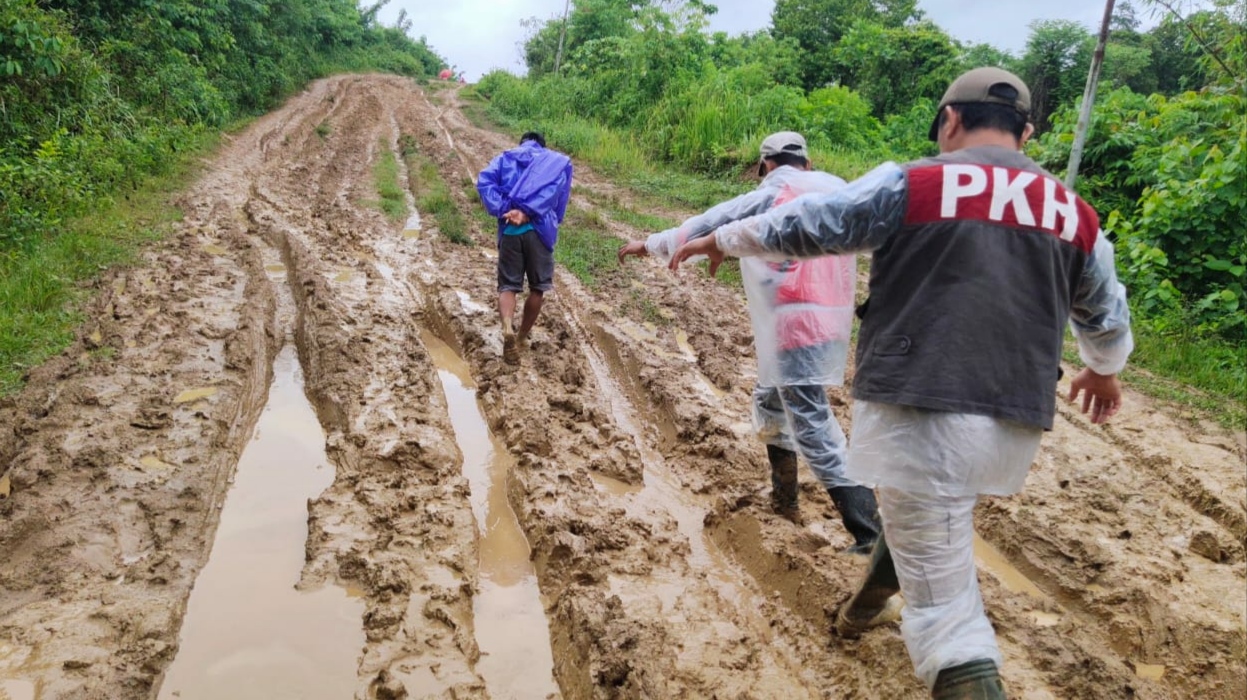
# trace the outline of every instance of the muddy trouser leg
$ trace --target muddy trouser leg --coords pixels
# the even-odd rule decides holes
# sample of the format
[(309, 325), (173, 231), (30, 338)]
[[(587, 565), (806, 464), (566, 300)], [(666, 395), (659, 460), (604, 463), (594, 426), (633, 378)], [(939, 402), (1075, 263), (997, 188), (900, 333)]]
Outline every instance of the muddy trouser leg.
[(887, 543), (905, 602), (902, 614), (901, 633), (918, 676), (932, 689), (941, 670), (964, 666), (973, 662), (990, 661), (999, 669), (1002, 660), (993, 629), (985, 613), (977, 579), (973, 547), (973, 510), (978, 496), (941, 497), (879, 487), (879, 505)]
[(859, 485), (845, 476), (846, 438), (833, 413), (825, 389), (818, 385), (790, 385), (778, 387), (778, 392), (791, 434), (799, 452), (806, 460), (816, 476), (825, 488), (830, 489), (838, 487)]
[(849, 479), (845, 473), (846, 440), (830, 405), (825, 389), (819, 385), (792, 385), (778, 387), (793, 437), (800, 451), (834, 502), (846, 529), (854, 538), (854, 543), (848, 550), (854, 553), (868, 553), (874, 545), (880, 533), (876, 501), (873, 491)]
[(798, 506), (797, 456), (778, 390), (774, 387), (756, 386), (753, 397), (753, 417), (756, 434), (766, 444), (768, 457), (771, 468), (772, 494), (772, 506), (775, 512), (796, 522), (800, 520)]

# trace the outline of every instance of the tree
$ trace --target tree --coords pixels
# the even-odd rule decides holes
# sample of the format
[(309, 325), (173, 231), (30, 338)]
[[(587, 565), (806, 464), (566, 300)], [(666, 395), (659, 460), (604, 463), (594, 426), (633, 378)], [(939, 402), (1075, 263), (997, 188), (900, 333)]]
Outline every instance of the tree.
[(916, 101), (922, 98), (938, 99), (960, 71), (960, 52), (950, 37), (929, 20), (897, 27), (886, 27), (876, 23), (859, 20), (852, 26), (832, 52), (836, 73), (842, 83), (859, 92), (871, 102), (878, 117), (904, 112)]
[(1082, 93), (1094, 45), (1094, 39), (1086, 28), (1076, 22), (1065, 20), (1046, 20), (1033, 22), (1025, 53), (1020, 62), (1021, 76), (1030, 88), (1032, 99), (1031, 120), (1041, 132), (1048, 129), (1050, 117), (1061, 104), (1073, 104)]
[(1017, 59), (1008, 52), (986, 43), (978, 43), (960, 46), (960, 62), (963, 70), (967, 70), (980, 67), (997, 67), (1009, 70), (1016, 70)]
[[(651, 0), (574, 0), (567, 20), (568, 26), (563, 41), (563, 57), (569, 57), (580, 47), (589, 42), (610, 37), (626, 37), (635, 32), (638, 14), (641, 9), (651, 6)], [(530, 75), (537, 77), (553, 72), (557, 54), (563, 18), (558, 17), (543, 21), (533, 18), (520, 22), (531, 34), (523, 46), (524, 59)]]
[(1128, 0), (1122, 0), (1115, 4), (1114, 10), (1110, 25), (1110, 31), (1115, 35), (1139, 37), (1138, 30), (1141, 24), (1133, 3)]
[[(545, 21), (533, 17), (521, 21), (521, 26), (529, 32), (529, 36), (520, 46), (529, 77), (538, 78), (553, 72), (559, 43), (560, 25), (558, 21)], [(569, 53), (565, 46), (564, 53)]]
[(838, 43), (856, 21), (869, 21), (891, 29), (922, 18), (922, 14), (917, 8), (917, 0), (776, 0), (772, 16), (773, 33), (779, 39), (791, 38), (796, 40), (806, 56), (802, 78), (808, 90), (834, 82), (837, 71), (832, 53)]
[(1148, 94), (1156, 91), (1158, 85), (1150, 50), (1140, 46), (1110, 42), (1106, 47), (1103, 71), (1103, 79), (1110, 82), (1115, 86), (1125, 86), (1138, 93)]
[(1196, 43), (1190, 39), (1188, 32), (1181, 19), (1167, 14), (1159, 24), (1144, 36), (1143, 45), (1149, 50), (1152, 62), (1151, 70), (1156, 80), (1156, 91), (1169, 95), (1204, 86), (1209, 81), (1200, 60), (1201, 51)]

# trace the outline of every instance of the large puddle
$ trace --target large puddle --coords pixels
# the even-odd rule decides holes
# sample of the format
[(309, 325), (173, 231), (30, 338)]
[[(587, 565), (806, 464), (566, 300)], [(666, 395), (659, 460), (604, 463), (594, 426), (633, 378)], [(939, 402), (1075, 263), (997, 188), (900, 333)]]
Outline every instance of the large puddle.
[(548, 625), (530, 555), (530, 548), (506, 496), (506, 477), (514, 462), (503, 444), (492, 434), (477, 402), (475, 387), (468, 366), (451, 347), (427, 331), (422, 337), (438, 371), (448, 405), (452, 425), (464, 459), (463, 472), (470, 484), (472, 509), (480, 531), (479, 591), (474, 599), (475, 632), (481, 658), (475, 669), (485, 681), (491, 697), (513, 700), (542, 700), (560, 692), (553, 678), (553, 657), (550, 645)]
[(180, 649), (158, 693), (161, 700), (231, 700), (288, 698), (338, 700), (356, 695), (359, 657), (365, 640), (362, 628), (363, 603), (336, 586), (308, 592), (296, 590), (304, 564), (308, 517), (307, 502), (333, 483), (334, 473), (325, 453), (325, 434), (303, 392), (303, 378), (293, 345), (287, 345), (276, 358), (268, 403), (240, 459), (234, 483), (226, 499), (209, 561), (196, 579), (182, 628)]

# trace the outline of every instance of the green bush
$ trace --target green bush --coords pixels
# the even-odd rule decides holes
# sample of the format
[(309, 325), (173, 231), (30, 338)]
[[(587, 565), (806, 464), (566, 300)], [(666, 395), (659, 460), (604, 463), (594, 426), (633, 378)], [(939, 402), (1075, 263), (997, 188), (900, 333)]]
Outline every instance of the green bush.
[[(1242, 232), (1247, 210), (1247, 99), (1235, 92), (1188, 92), (1171, 98), (1158, 95), (1143, 98), (1122, 87), (1095, 107), (1078, 188), (1100, 212), (1109, 212), (1103, 227), (1117, 239), (1124, 283), (1135, 292), (1134, 305), (1138, 314), (1161, 330), (1192, 327), (1239, 342), (1247, 341), (1247, 323), (1244, 319), (1247, 260), (1247, 239)], [(1059, 172), (1068, 157), (1076, 115), (1072, 108), (1053, 115), (1054, 129), (1033, 149), (1042, 163)]]
[(840, 148), (855, 150), (865, 150), (877, 145), (881, 134), (881, 126), (871, 113), (871, 106), (860, 94), (841, 86), (816, 89), (809, 93), (800, 109), (802, 120), (802, 127), (807, 138), (820, 139)]
[(340, 67), (389, 70), (415, 76), (433, 74), (443, 62), (422, 42), (412, 42), (400, 29), (375, 25), (375, 8), (362, 12), (353, 0), (252, 0), (245, 2), (162, 0), (140, 3), (83, 3), (64, 0), (6, 0), (0, 7), (0, 193), (0, 255), (21, 256), (57, 233), (60, 222), (106, 204), (113, 194), (169, 167), (181, 146), (201, 131), (265, 109), (310, 79)]

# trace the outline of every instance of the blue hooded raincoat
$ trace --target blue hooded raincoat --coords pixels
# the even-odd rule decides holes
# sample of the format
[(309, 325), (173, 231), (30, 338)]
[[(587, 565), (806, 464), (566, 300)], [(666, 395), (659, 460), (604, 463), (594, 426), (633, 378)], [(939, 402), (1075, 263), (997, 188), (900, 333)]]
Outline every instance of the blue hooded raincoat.
[(517, 209), (525, 212), (544, 246), (553, 251), (570, 196), (573, 169), (570, 159), (565, 155), (543, 147), (534, 141), (527, 141), (519, 146), (504, 152), (492, 160), (488, 167), (478, 175), (477, 190), (487, 211), (498, 220), (499, 241), (506, 224), (501, 218), (508, 210)]

